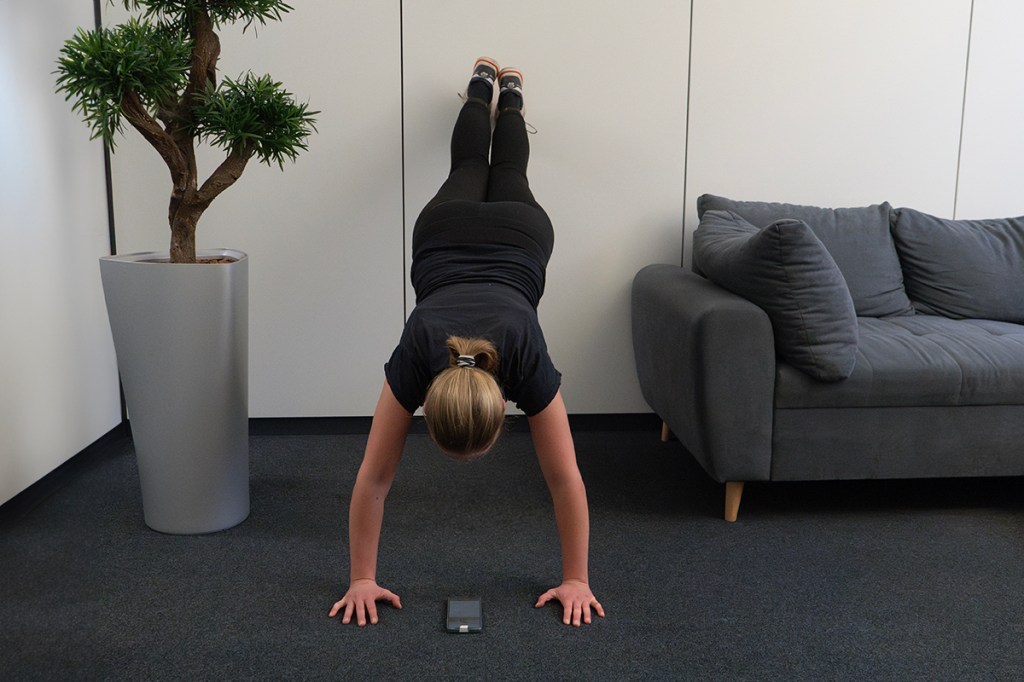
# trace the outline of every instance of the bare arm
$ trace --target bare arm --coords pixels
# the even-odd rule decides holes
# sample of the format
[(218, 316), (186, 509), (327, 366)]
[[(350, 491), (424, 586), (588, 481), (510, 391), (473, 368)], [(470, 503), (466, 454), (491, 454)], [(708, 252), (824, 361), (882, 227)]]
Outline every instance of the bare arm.
[(398, 402), (385, 381), (373, 418), (364, 457), (358, 473), (351, 499), (349, 521), (350, 547), (350, 580), (375, 579), (378, 544), (382, 523), (385, 499), (389, 491), (402, 455), (412, 416)]
[(541, 469), (552, 497), (562, 552), (563, 581), (559, 587), (550, 590), (539, 598), (537, 607), (552, 599), (558, 599), (564, 607), (564, 623), (579, 626), (581, 621), (589, 623), (591, 606), (603, 617), (605, 612), (589, 588), (588, 563), (589, 539), (589, 513), (585, 487), (577, 465), (575, 451), (564, 403), (560, 390), (547, 408), (529, 419), (530, 428)]
[(334, 605), (329, 615), (333, 618), (343, 607), (345, 611), (343, 622), (349, 623), (354, 611), (359, 625), (365, 625), (368, 614), (372, 623), (377, 623), (376, 600), (385, 598), (396, 607), (401, 608), (398, 596), (376, 585), (376, 568), (379, 542), (385, 502), (402, 455), (412, 416), (395, 398), (388, 384), (385, 382), (373, 416), (365, 453), (352, 494), (349, 513), (350, 585), (347, 594)]

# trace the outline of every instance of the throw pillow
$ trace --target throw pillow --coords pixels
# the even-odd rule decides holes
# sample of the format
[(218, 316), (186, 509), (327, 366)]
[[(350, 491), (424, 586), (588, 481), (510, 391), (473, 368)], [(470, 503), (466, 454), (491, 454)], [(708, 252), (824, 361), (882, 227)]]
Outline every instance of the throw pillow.
[(1024, 324), (1024, 217), (984, 220), (950, 220), (938, 218), (913, 209), (902, 208), (896, 210), (893, 231), (908, 293), (918, 311), (953, 318), (987, 319)]
[(847, 378), (853, 370), (858, 340), (855, 308), (844, 278), (829, 253), (804, 221), (789, 219), (777, 220), (760, 229), (736, 213), (725, 211), (706, 211), (694, 235), (694, 261), (711, 281), (753, 302), (766, 311), (772, 323), (777, 355), (810, 376), (823, 381), (836, 381)]
[(823, 208), (811, 206), (751, 201), (737, 201), (706, 193), (697, 199), (698, 217), (708, 210), (724, 210), (733, 211), (757, 227), (763, 227), (780, 218), (789, 218), (805, 221), (829, 252), (845, 279), (858, 316), (880, 317), (913, 314), (914, 310), (904, 289), (903, 276), (890, 229), (890, 207), (888, 203), (855, 208)]

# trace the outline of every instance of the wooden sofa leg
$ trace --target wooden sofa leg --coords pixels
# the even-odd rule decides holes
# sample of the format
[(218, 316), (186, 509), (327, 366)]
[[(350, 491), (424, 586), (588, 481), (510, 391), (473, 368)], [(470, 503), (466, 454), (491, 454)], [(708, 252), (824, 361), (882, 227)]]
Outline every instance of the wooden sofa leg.
[(725, 483), (725, 520), (729, 522), (736, 522), (743, 491), (744, 482), (737, 482), (731, 481)]
[(661, 442), (667, 442), (670, 438), (671, 432), (669, 427), (667, 423), (663, 421), (661, 429)]

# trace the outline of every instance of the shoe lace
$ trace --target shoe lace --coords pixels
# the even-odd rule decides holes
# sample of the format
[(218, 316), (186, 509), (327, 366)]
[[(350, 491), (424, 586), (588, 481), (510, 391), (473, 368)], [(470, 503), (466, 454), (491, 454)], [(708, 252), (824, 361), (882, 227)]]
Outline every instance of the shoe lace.
[[(495, 118), (503, 112), (514, 112), (522, 116), (522, 110), (512, 107), (510, 107), (505, 109), (496, 111), (493, 114)], [(534, 135), (538, 133), (538, 129), (526, 120), (524, 115), (524, 122), (528, 134)], [(465, 92), (460, 91), (456, 93), (461, 102), (465, 103), (471, 99), (480, 102), (484, 101), (473, 98), (470, 98)]]

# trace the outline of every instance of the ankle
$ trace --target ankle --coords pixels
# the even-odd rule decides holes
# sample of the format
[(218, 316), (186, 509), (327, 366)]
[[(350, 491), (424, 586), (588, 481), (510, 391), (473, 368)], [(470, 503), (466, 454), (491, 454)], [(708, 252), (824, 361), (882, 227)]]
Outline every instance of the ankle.
[(467, 100), (475, 100), (483, 102), (489, 107), (492, 100), (493, 90), (491, 83), (485, 80), (474, 77), (467, 86), (466, 92)]
[(499, 90), (497, 106), (499, 112), (514, 111), (521, 113), (524, 107), (523, 88), (523, 77), (520, 70), (512, 68), (505, 68), (500, 71), (498, 75)]
[(498, 98), (497, 108), (500, 111), (512, 110), (519, 111), (523, 110), (523, 98), (521, 92), (515, 91), (501, 91)]

